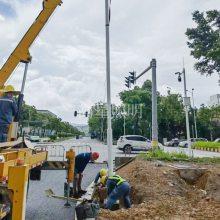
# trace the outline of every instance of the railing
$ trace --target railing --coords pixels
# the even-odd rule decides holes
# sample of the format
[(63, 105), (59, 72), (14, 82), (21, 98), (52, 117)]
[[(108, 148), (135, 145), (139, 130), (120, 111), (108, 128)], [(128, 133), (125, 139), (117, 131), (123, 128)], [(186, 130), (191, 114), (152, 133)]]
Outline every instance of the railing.
[(34, 146), (34, 149), (39, 150), (46, 150), (48, 153), (48, 160), (51, 161), (56, 160), (60, 160), (64, 161), (65, 159), (66, 154), (65, 153), (66, 150), (64, 146), (63, 145), (53, 144), (38, 144)]
[(80, 144), (78, 145), (74, 145), (72, 146), (76, 154), (76, 155), (80, 153), (88, 152), (92, 152), (92, 149), (90, 145), (88, 144)]
[[(66, 147), (62, 145), (58, 144), (38, 144), (34, 146), (34, 149), (39, 151), (40, 149), (41, 151), (43, 150), (48, 152), (48, 161), (65, 161), (66, 159), (66, 151), (69, 150), (70, 147)], [(72, 145), (71, 148), (72, 146), (74, 150), (76, 155), (80, 153), (89, 152), (93, 151), (92, 150), (91, 146), (88, 144), (81, 144), (77, 145)]]

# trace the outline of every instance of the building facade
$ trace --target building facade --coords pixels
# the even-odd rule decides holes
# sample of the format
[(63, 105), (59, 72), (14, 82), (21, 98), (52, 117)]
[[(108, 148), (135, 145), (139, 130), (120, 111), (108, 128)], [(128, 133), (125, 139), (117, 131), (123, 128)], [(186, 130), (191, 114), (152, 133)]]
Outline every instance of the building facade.
[(208, 104), (209, 107), (216, 106), (220, 106), (220, 94), (216, 94), (211, 96), (210, 97)]

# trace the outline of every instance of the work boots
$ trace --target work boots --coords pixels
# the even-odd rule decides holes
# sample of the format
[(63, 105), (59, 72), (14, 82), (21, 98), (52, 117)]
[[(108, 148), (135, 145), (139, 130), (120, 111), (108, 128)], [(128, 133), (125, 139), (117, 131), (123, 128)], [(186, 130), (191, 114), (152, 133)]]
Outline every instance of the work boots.
[(86, 193), (87, 191), (86, 190), (82, 190), (81, 186), (82, 180), (83, 175), (81, 174), (79, 174), (79, 177), (77, 185), (78, 183), (78, 193), (82, 195)]

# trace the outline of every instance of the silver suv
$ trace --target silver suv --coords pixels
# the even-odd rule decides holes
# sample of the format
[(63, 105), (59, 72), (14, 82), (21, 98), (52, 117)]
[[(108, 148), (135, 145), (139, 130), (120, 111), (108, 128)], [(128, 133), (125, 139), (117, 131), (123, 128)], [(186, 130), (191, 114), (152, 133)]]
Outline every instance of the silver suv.
[[(191, 143), (202, 141), (204, 142), (205, 140), (205, 142), (209, 141), (205, 138), (192, 138), (190, 139)], [(188, 141), (186, 140), (179, 143), (180, 148), (181, 147), (183, 147), (187, 148), (188, 146)]]
[(125, 135), (120, 137), (117, 142), (117, 148), (120, 150), (124, 151), (124, 152), (129, 154), (133, 151), (147, 151), (151, 149), (151, 141), (148, 139), (142, 136), (136, 135)]

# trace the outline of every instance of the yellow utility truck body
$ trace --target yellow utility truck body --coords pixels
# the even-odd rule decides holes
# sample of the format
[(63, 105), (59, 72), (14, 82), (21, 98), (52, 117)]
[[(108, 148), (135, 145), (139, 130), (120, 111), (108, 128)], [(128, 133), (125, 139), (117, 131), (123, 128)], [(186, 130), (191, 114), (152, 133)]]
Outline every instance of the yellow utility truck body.
[[(8, 215), (10, 220), (25, 220), (25, 211), (27, 187), (29, 172), (42, 165), (47, 159), (47, 151), (43, 148), (37, 150), (31, 147), (31, 143), (29, 141), (21, 139), (17, 140), (14, 136), (15, 141), (11, 141), (4, 143), (0, 143), (0, 219), (1, 219)], [(0, 70), (0, 89), (4, 89), (5, 84), (19, 63), (19, 62), (30, 63), (31, 57), (29, 50), (30, 47), (56, 8), (63, 3), (61, 0), (43, 0), (43, 8), (36, 19), (7, 60)], [(8, 140), (12, 140), (12, 133), (17, 134), (17, 129), (13, 133), (11, 128), (10, 130)], [(19, 126), (13, 126), (16, 128)]]

